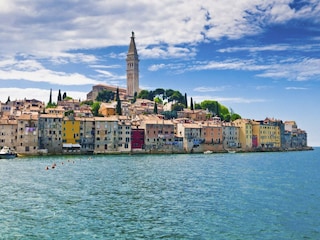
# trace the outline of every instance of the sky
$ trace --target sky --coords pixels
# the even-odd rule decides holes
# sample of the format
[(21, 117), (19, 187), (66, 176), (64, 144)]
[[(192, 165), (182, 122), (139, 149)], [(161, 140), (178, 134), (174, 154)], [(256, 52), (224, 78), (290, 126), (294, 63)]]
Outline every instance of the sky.
[(199, 103), (204, 100), (216, 100), (245, 118), (262, 120), (268, 117), (285, 121), (295, 120), (299, 128), (308, 132), (308, 146), (320, 146), (320, 112), (319, 108), (320, 70), (320, 2), (316, 0), (238, 0), (227, 3), (223, 0), (134, 0), (130, 1), (124, 0), (0, 0), (0, 101), (28, 99), (35, 99), (48, 102), (51, 88), (54, 102), (60, 90), (72, 98), (84, 100), (94, 84), (106, 84), (126, 88), (126, 65), (125, 61), (132, 31), (134, 31), (140, 62), (140, 88), (148, 90), (159, 88), (177, 90)]

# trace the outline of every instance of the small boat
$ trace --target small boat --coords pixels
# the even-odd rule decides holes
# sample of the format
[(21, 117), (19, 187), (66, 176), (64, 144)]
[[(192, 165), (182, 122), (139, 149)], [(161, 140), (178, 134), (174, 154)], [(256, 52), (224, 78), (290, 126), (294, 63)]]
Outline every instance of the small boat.
[(212, 151), (208, 150), (203, 153), (205, 154), (212, 154), (214, 152)]
[(236, 153), (236, 151), (234, 150), (228, 150), (228, 153)]
[(6, 146), (4, 146), (0, 151), (0, 159), (11, 159), (17, 157), (17, 153), (13, 150), (10, 148)]

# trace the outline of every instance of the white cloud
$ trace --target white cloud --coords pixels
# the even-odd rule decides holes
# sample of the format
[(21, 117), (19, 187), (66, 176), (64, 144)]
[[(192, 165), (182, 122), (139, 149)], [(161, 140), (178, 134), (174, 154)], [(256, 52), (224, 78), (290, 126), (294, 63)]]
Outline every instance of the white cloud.
[(227, 97), (213, 96), (207, 95), (205, 96), (192, 96), (194, 102), (199, 103), (205, 100), (214, 100), (224, 104), (231, 103), (249, 104), (252, 103), (266, 102), (268, 100), (262, 99), (254, 99), (238, 97)]
[(258, 77), (271, 78), (280, 78), (288, 80), (297, 81), (305, 81), (314, 79), (318, 79), (320, 75), (320, 59), (310, 58), (303, 58), (295, 59), (293, 58), (279, 59), (275, 57), (269, 58), (264, 58), (262, 63), (252, 60), (232, 59), (221, 61), (201, 61), (193, 62), (193, 65), (192, 65), (180, 70), (182, 71), (191, 71), (214, 70), (230, 70), (253, 71), (257, 71), (262, 72), (255, 75)]
[(293, 61), (289, 60), (291, 61), (284, 62), (281, 64), (270, 64), (268, 69), (266, 69), (263, 73), (255, 75), (259, 77), (276, 78), (284, 78), (289, 80), (298, 81), (304, 81), (312, 79), (318, 79), (320, 75), (320, 68), (319, 70), (320, 63), (320, 59), (308, 58), (303, 58)]
[(287, 87), (284, 89), (289, 90), (308, 90), (308, 88), (302, 87)]
[(197, 87), (194, 89), (193, 90), (193, 91), (198, 92), (212, 92), (221, 91), (225, 90), (226, 86), (216, 87), (210, 87), (200, 86), (202, 87)]
[[(148, 46), (162, 44), (166, 44), (171, 47), (162, 50), (167, 52), (163, 54), (159, 48), (157, 53), (163, 55), (176, 55), (193, 54), (193, 50), (178, 49), (180, 44), (195, 44), (211, 39), (220, 39), (224, 37), (235, 39), (248, 35), (255, 35), (263, 31), (263, 26), (272, 23), (284, 22), (298, 18), (307, 18), (315, 22), (319, 21), (319, 2), (315, 0), (311, 1), (300, 9), (294, 9), (290, 8), (291, 0), (274, 1), (248, 0), (239, 0), (227, 5), (224, 0), (208, 1), (204, 0), (194, 1), (187, 0), (177, 1), (152, 1), (142, 0), (131, 2), (123, 0), (113, 1), (101, 0), (73, 1), (69, 0), (57, 2), (51, 1), (32, 1), (2, 0), (0, 7), (0, 21), (4, 23), (0, 27), (0, 45), (6, 47), (3, 51), (8, 53), (19, 52), (37, 53), (42, 52), (65, 52), (70, 50), (94, 48), (110, 46), (122, 46), (127, 45), (129, 33), (133, 30), (139, 39), (138, 47), (141, 52)], [(146, 57), (153, 53), (146, 51)], [(157, 52), (158, 48), (154, 47), (153, 51)]]
[(97, 84), (101, 82), (89, 78), (81, 74), (77, 73), (70, 73), (53, 71), (45, 68), (42, 64), (37, 61), (33, 60), (23, 60), (7, 59), (0, 62), (0, 80), (24, 80), (34, 82), (46, 82), (51, 84), (66, 85), (80, 85)]
[[(28, 99), (36, 99), (43, 102), (47, 103), (49, 101), (50, 89), (28, 88), (0, 88), (0, 97), (1, 95), (0, 102), (5, 102), (10, 96), (10, 100), (21, 100), (25, 98)], [(74, 99), (78, 99), (85, 100), (86, 98), (87, 93), (86, 92), (74, 91), (68, 91), (66, 94)], [(55, 103), (58, 95), (58, 91), (57, 91), (52, 90), (52, 99)]]
[(285, 44), (273, 44), (271, 45), (261, 46), (257, 46), (237, 47), (231, 47), (222, 49), (218, 49), (217, 52), (224, 53), (229, 53), (243, 51), (253, 52), (272, 51), (289, 51), (287, 50), (294, 51), (303, 51), (308, 52), (317, 50), (320, 48), (320, 44), (311, 44), (295, 45), (289, 44), (291, 45)]

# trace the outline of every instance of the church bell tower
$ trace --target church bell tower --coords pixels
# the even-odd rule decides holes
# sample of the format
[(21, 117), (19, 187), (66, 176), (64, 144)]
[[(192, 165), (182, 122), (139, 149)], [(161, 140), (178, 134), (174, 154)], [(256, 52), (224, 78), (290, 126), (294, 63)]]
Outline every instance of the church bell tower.
[(130, 98), (134, 97), (135, 93), (139, 94), (139, 60), (135, 42), (134, 32), (132, 32), (132, 34), (128, 52), (127, 55), (126, 61), (127, 65), (127, 96)]

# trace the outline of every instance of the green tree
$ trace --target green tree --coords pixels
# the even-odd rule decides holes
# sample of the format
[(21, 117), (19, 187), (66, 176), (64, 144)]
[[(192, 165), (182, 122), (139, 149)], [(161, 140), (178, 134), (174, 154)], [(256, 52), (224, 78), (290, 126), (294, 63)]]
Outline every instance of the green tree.
[(103, 90), (99, 92), (97, 97), (96, 100), (96, 101), (105, 102), (109, 102), (109, 101), (114, 99), (114, 92), (107, 90)]
[(222, 120), (226, 121), (230, 121), (231, 118), (230, 113), (227, 107), (223, 105), (219, 104), (219, 107), (220, 111), (218, 115)]
[(202, 109), (201, 106), (201, 104), (195, 103), (194, 104), (194, 109)]
[(190, 105), (190, 109), (193, 110), (194, 110), (193, 98), (191, 96)]
[(138, 93), (138, 98), (143, 99), (148, 99), (149, 91), (147, 90), (141, 90), (139, 94)]
[(57, 107), (57, 104), (53, 102), (49, 103), (46, 105), (46, 108), (53, 108)]
[(57, 101), (60, 102), (58, 101), (62, 101), (61, 90), (59, 89)]
[(171, 97), (172, 95), (175, 91), (171, 89), (167, 89), (166, 91), (165, 89), (165, 99), (167, 99), (170, 103), (172, 101)]
[(238, 119), (241, 119), (241, 116), (239, 114), (235, 113), (231, 115), (231, 121), (234, 121)]
[(52, 104), (52, 89), (50, 89), (50, 93), (49, 100), (48, 104)]
[(175, 92), (171, 95), (171, 99), (175, 101), (184, 105), (185, 104), (184, 102), (184, 98), (182, 94), (178, 91), (173, 91)]
[(218, 109), (217, 105), (218, 105), (217, 101), (209, 100), (205, 100), (200, 103), (202, 109), (206, 110), (207, 109), (211, 112), (215, 113), (216, 115), (217, 113), (217, 107)]
[(165, 111), (161, 113), (164, 117), (166, 119), (172, 119), (177, 118), (177, 112), (175, 111)]
[(158, 112), (157, 103), (155, 101), (154, 106), (153, 114), (154, 112), (154, 114), (158, 114)]
[(157, 104), (162, 104), (163, 103), (162, 99), (159, 98), (159, 96), (157, 96), (154, 98), (154, 102), (159, 103)]
[(184, 98), (185, 104), (185, 108), (188, 108), (187, 93), (185, 93)]
[(138, 94), (137, 93), (136, 91), (134, 94), (134, 96), (131, 102), (131, 103), (135, 103), (137, 99)]
[(100, 103), (98, 102), (94, 102), (91, 107), (92, 114), (95, 116), (99, 116)]
[(116, 102), (117, 100), (116, 111), (117, 115), (122, 115), (121, 101), (120, 99), (119, 92), (119, 88), (117, 88), (116, 95)]
[(87, 105), (92, 106), (93, 102), (92, 100), (85, 100), (87, 101), (83, 101), (79, 104), (82, 105)]
[(157, 88), (154, 92), (155, 96), (161, 96), (163, 99), (164, 93), (165, 95), (165, 90), (161, 88)]
[(62, 99), (65, 100), (66, 96), (67, 98), (67, 93), (65, 92), (64, 91)]
[(184, 104), (178, 103), (176, 103), (172, 105), (172, 111), (182, 111), (184, 108)]

